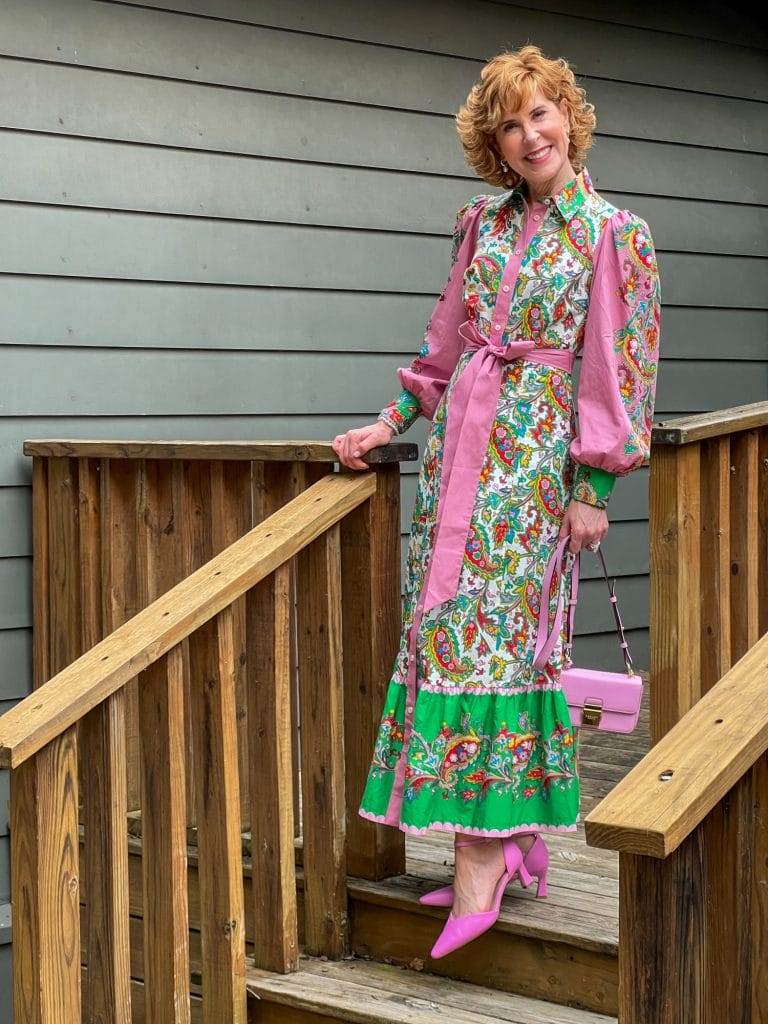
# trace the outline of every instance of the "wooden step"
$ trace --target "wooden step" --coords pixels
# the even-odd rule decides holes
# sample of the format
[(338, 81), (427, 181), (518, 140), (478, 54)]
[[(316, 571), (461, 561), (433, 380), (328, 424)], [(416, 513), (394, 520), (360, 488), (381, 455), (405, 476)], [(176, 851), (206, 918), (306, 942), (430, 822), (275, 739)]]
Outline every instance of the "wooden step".
[(586, 847), (582, 826), (577, 833), (545, 836), (550, 850), (549, 898), (540, 900), (535, 897), (535, 885), (525, 891), (516, 881), (506, 895), (495, 927), (461, 950), (434, 962), (428, 955), (448, 911), (423, 906), (417, 902), (421, 893), (453, 879), (452, 835), (436, 833), (407, 839), (407, 874), (377, 882), (348, 878), (352, 953), (365, 958), (399, 965), (425, 967), (431, 973), (507, 992), (610, 1015), (618, 1012), (618, 859), (615, 852)]
[(253, 969), (248, 971), (249, 1021), (253, 1024), (330, 1024), (345, 1022), (360, 1024), (502, 1024), (616, 1024), (615, 1017), (511, 994), (376, 962), (354, 959), (334, 962), (302, 956), (299, 973), (279, 975)]

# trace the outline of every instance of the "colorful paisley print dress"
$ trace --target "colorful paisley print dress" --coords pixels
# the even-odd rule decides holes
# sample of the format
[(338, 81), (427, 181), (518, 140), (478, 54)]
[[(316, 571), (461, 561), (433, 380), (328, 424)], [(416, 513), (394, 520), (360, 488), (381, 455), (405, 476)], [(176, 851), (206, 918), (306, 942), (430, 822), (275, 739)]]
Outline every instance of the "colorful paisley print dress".
[[(408, 546), (401, 641), (387, 692), (359, 814), (416, 834), (432, 829), (501, 836), (521, 831), (575, 831), (580, 803), (576, 736), (559, 680), (564, 661), (564, 628), (543, 670), (532, 667), (540, 602), (546, 600), (553, 619), (559, 587), (570, 588), (569, 572), (555, 576), (549, 594), (541, 594), (545, 567), (555, 547), (565, 511), (572, 497), (605, 508), (615, 479), (648, 463), (659, 348), (660, 287), (649, 225), (629, 211), (617, 209), (595, 191), (586, 167), (571, 181), (545, 201), (529, 203), (524, 185), (498, 196), (477, 195), (459, 211), (453, 237), (451, 276), (437, 303), (419, 356), (397, 373), (404, 390), (379, 415), (401, 435), (422, 414), (432, 421), (422, 462)], [(497, 300), (509, 304), (500, 344), (522, 339), (582, 356), (577, 403), (569, 371), (527, 358), (512, 358), (502, 364), (500, 391), (476, 489), (455, 596), (425, 611), (419, 604), (435, 538), (448, 413), (455, 384), (475, 353), (432, 323), (453, 288), (471, 329), (489, 339)], [(457, 261), (470, 225), (473, 235), (465, 269)]]

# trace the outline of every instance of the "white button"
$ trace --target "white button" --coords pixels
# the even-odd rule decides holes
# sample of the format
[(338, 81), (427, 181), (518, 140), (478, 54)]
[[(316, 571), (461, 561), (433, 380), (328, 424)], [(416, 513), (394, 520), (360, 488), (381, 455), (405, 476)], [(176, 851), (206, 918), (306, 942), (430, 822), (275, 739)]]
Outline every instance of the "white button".
[(494, 325), (494, 330), (498, 332), (499, 331), (501, 331), (501, 325)]
[(502, 289), (504, 292), (509, 292), (510, 288), (509, 285), (504, 285), (503, 284)]
[(536, 214), (532, 217), (535, 221), (539, 221), (540, 219), (540, 215)]
[(410, 714), (413, 712), (413, 706), (409, 705), (405, 709), (407, 713)]
[(514, 252), (514, 254), (518, 256), (521, 255), (521, 251), (520, 249), (516, 249)]

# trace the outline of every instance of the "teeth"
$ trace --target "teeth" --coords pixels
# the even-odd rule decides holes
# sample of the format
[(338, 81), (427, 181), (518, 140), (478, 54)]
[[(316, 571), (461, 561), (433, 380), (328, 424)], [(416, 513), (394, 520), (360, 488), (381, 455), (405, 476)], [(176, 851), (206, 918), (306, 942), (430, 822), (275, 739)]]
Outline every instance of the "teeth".
[(539, 150), (532, 154), (530, 154), (525, 158), (529, 159), (539, 159), (543, 157), (550, 147), (545, 147), (543, 150)]

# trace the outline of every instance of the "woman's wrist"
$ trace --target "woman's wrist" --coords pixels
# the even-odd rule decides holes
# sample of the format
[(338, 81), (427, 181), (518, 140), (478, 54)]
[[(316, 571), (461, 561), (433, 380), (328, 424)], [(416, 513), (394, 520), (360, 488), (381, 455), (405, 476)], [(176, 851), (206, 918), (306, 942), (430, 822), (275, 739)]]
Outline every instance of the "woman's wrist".
[(588, 505), (602, 509), (606, 509), (616, 479), (616, 475), (600, 468), (577, 464), (574, 480), (572, 495), (574, 499)]

